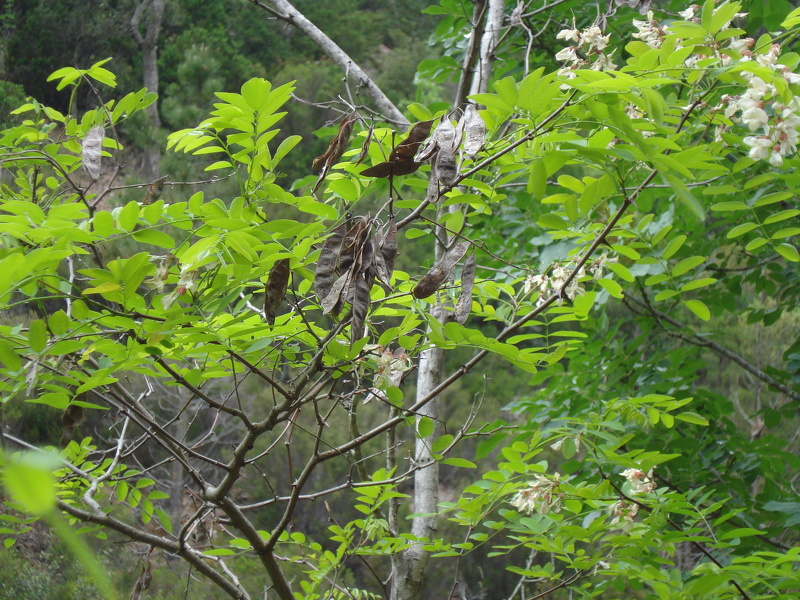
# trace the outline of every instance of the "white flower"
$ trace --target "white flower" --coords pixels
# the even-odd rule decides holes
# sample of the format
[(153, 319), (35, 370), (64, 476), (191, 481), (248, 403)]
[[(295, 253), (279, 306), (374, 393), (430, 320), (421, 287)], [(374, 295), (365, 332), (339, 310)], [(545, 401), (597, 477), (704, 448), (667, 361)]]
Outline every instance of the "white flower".
[(633, 521), (638, 511), (638, 505), (633, 503), (628, 503), (622, 500), (621, 499), (608, 507), (608, 511), (612, 518), (608, 525), (617, 525), (624, 531), (628, 531), (632, 528)]
[(766, 160), (769, 156), (773, 143), (770, 138), (763, 136), (748, 136), (743, 139), (743, 141), (746, 145), (750, 146), (749, 157), (754, 160)]
[(755, 42), (753, 38), (734, 38), (730, 40), (728, 47), (733, 50), (744, 56), (745, 52), (749, 53), (751, 48)]
[(162, 298), (162, 304), (165, 310), (170, 308), (173, 303), (180, 297), (197, 288), (196, 281), (199, 271), (185, 265), (181, 270), (179, 278), (175, 290)]
[(618, 257), (613, 257), (609, 258), (607, 253), (603, 252), (597, 259), (595, 259), (589, 267), (589, 271), (593, 279), (601, 279), (603, 272), (603, 266), (607, 263), (614, 263), (618, 261)]
[(612, 56), (610, 55), (600, 54), (595, 61), (591, 66), (591, 70), (603, 71), (606, 70), (616, 70), (616, 64), (612, 60)]
[(594, 49), (598, 51), (601, 51), (608, 46), (610, 35), (603, 36), (602, 31), (599, 26), (593, 25), (583, 31), (580, 35), (580, 39), (581, 43), (587, 45), (590, 49)]
[(526, 488), (518, 490), (510, 504), (522, 512), (531, 513), (535, 511), (541, 514), (546, 514), (551, 511), (556, 512), (560, 511), (563, 495), (554, 493), (560, 484), (559, 475), (555, 474), (552, 480), (540, 475), (536, 475), (536, 480)]
[(625, 109), (626, 114), (631, 118), (634, 119), (642, 118), (644, 116), (642, 112), (636, 106), (632, 104), (628, 104)]
[(694, 16), (696, 11), (699, 9), (699, 5), (692, 5), (682, 11), (679, 11), (677, 14), (687, 21), (691, 20)]
[(790, 70), (787, 66), (780, 64), (776, 64), (774, 68), (780, 71), (789, 84), (796, 84), (800, 83), (800, 74), (795, 73)]
[(652, 48), (660, 48), (662, 42), (663, 32), (658, 23), (654, 19), (652, 10), (647, 12), (647, 21), (633, 20), (633, 25), (638, 29), (637, 33), (632, 34), (633, 37), (641, 40)]
[(412, 368), (412, 361), (402, 348), (392, 352), (388, 348), (384, 348), (377, 357), (375, 361), (378, 367), (375, 373), (374, 384), (376, 387), (385, 389), (391, 387), (399, 387), (403, 374)]
[(749, 83), (750, 89), (745, 93), (755, 99), (760, 99), (769, 94), (775, 94), (776, 90), (774, 86), (766, 82), (759, 77), (750, 74), (746, 72), (743, 72), (743, 76), (750, 76)]
[(560, 39), (577, 43), (580, 41), (581, 37), (580, 32), (575, 28), (571, 29), (566, 29), (562, 30), (557, 34), (556, 39)]
[(739, 109), (738, 102), (737, 104), (736, 98), (726, 94), (721, 97), (721, 101), (719, 105), (714, 109), (718, 111), (722, 109), (724, 116), (728, 119), (732, 119), (736, 113)]
[[(746, 108), (743, 107), (743, 111), (741, 117), (742, 122), (752, 131), (756, 131), (760, 127), (768, 127), (769, 117), (765, 111), (764, 111), (760, 102), (751, 102), (745, 104)], [(740, 107), (742, 104), (742, 100), (740, 100)]]
[(630, 468), (622, 472), (622, 476), (626, 478), (631, 487), (630, 494), (633, 495), (637, 495), (641, 493), (648, 493), (655, 490), (655, 484), (652, 480), (653, 474), (652, 468), (646, 475), (641, 469), (634, 469)]
[(577, 62), (579, 59), (577, 55), (577, 48), (570, 46), (563, 49), (557, 53), (555, 57), (557, 61), (566, 62)]
[(166, 279), (168, 278), (170, 265), (173, 259), (172, 255), (165, 256), (151, 256), (150, 261), (158, 263), (156, 274), (146, 279), (144, 283), (147, 287), (154, 288), (158, 294), (163, 293)]
[(761, 65), (766, 67), (770, 67), (776, 65), (778, 57), (780, 54), (780, 44), (773, 44), (767, 52), (768, 53), (757, 55), (755, 60)]
[(524, 290), (526, 294), (534, 290), (545, 292), (549, 284), (549, 278), (543, 274), (532, 275), (534, 274), (528, 274), (525, 281)]
[(722, 136), (730, 131), (730, 127), (722, 125), (717, 127), (715, 131), (715, 141), (722, 144), (727, 145), (725, 141)]

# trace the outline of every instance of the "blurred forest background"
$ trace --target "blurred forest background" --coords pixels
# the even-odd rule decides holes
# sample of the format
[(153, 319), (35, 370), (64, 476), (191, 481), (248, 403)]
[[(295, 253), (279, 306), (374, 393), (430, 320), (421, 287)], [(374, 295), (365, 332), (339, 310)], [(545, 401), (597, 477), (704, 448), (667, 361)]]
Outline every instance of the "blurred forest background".
[[(446, 420), (457, 425), (465, 418), (476, 395), (483, 394), (488, 418), (520, 424), (513, 410), (524, 405), (529, 416), (537, 404), (552, 406), (578, 394), (592, 395), (593, 386), (656, 390), (662, 385), (674, 395), (685, 393), (701, 399), (716, 420), (707, 432), (709, 453), (696, 459), (705, 466), (724, 465), (737, 473), (738, 488), (729, 492), (752, 500), (789, 466), (797, 474), (798, 426), (796, 407), (722, 354), (667, 336), (650, 335), (655, 327), (651, 318), (639, 318), (640, 306), (610, 301), (596, 331), (585, 331), (590, 337), (582, 354), (574, 358), (569, 374), (558, 374), (559, 365), (532, 378), (494, 357), (484, 362), (483, 373), (464, 378), (445, 393)], [(193, 126), (207, 115), (219, 90), (236, 90), (250, 77), (263, 77), (277, 85), (296, 80), (295, 98), (281, 124), (282, 135), (299, 134), (304, 140), (282, 164), (279, 183), (289, 189), (313, 181), (311, 159), (323, 153), (341, 115), (339, 98), (364, 102), (356, 89), (345, 89), (341, 69), (301, 32), (273, 19), (246, 0), (165, 0), (157, 43), (159, 101), (156, 121), (140, 118), (116, 132), (125, 148), (124, 168), (117, 183), (140, 184), (148, 181), (148, 153), (164, 148), (168, 132)], [(76, 114), (98, 102), (85, 86), (73, 100), (46, 79), (62, 66), (84, 67), (113, 56), (106, 66), (117, 75), (119, 96), (143, 87), (143, 39), (147, 30), (146, 14), (133, 26), (140, 0), (5, 0), (0, 7), (0, 128), (14, 122), (9, 112), (31, 96), (61, 111)], [(417, 101), (433, 109), (450, 104), (457, 83), (442, 67), (441, 47), (434, 46), (438, 18), (423, 11), (438, 2), (427, 0), (296, 0), (294, 4), (368, 71), (399, 108)], [(727, 347), (764, 372), (793, 374), (797, 384), (800, 362), (796, 332), (800, 331), (800, 311), (776, 306), (765, 289), (756, 290), (741, 278), (738, 288), (723, 290), (719, 302), (740, 303), (747, 308), (713, 325), (726, 333)], [(0, 600), (47, 600), (100, 597), (56, 537), (39, 524), (10, 550), (0, 553)], [(57, 444), (61, 431), (58, 412), (16, 401), (3, 407), (3, 428), (12, 433), (24, 430), (40, 444)], [(509, 556), (493, 560), (477, 552), (460, 565), (475, 596), (505, 597), (518, 579), (503, 569)], [(555, 23), (534, 41), (533, 58), (548, 69), (557, 68), (555, 34), (576, 15), (580, 23), (590, 23), (597, 8), (578, 1), (560, 3)], [(177, 599), (190, 589), (184, 563), (161, 561), (148, 597)], [(138, 557), (111, 543), (97, 550), (120, 589), (130, 589), (139, 573)], [(190, 154), (160, 153), (157, 172), (174, 182), (206, 179), (202, 165)], [(313, 534), (327, 529), (331, 512), (352, 519), (352, 504), (325, 507), (322, 502), (305, 506), (297, 515), (296, 529)], [(494, 242), (512, 246), (518, 238), (538, 243), (521, 213), (515, 224), (512, 205), (508, 207), (506, 234)], [(445, 468), (441, 499), (450, 500), (475, 473)], [(222, 597), (219, 591), (201, 582), (190, 587), (195, 600)], [(110, 200), (116, 207), (145, 194), (144, 189), (132, 186)], [(543, 381), (561, 376), (547, 399), (535, 395)], [(172, 199), (185, 199), (195, 190), (190, 185), (168, 189)], [(682, 444), (678, 430), (667, 434), (671, 451), (679, 453)], [(262, 576), (254, 559), (251, 573), (240, 567), (251, 558), (236, 559), (245, 578)], [(84, 435), (101, 435), (102, 424), (89, 421), (83, 427)], [(788, 527), (781, 544), (792, 547), (800, 537)], [(206, 191), (225, 199), (225, 181)], [(789, 2), (753, 3), (752, 10), (780, 4), (790, 10)], [(737, 447), (736, 464), (730, 465), (726, 444)], [(261, 482), (254, 480), (249, 495), (258, 499)], [(349, 576), (356, 582), (365, 576), (354, 566)], [(409, 250), (399, 261), (422, 261)], [(449, 358), (455, 366), (465, 358), (456, 352)], [(715, 444), (716, 433), (724, 432), (724, 443)], [(551, 465), (564, 460), (553, 451)], [(589, 375), (605, 371), (605, 381)], [(468, 441), (462, 453), (475, 452)], [(447, 570), (446, 561), (432, 568)], [(617, 345), (617, 353), (602, 352)], [(797, 490), (794, 478), (786, 485)]]

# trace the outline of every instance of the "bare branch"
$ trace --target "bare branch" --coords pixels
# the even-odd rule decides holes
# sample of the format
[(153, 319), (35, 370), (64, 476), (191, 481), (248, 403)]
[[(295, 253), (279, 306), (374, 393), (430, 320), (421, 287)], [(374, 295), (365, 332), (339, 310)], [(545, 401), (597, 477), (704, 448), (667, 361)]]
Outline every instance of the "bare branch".
[[(668, 334), (693, 345), (707, 348), (718, 354), (731, 360), (758, 379), (796, 401), (800, 401), (800, 394), (774, 378), (751, 363), (747, 359), (716, 342), (694, 332), (686, 333), (679, 331), (674, 331), (664, 328)], [(640, 300), (625, 292), (625, 299), (643, 308), (659, 322), (664, 321), (683, 331), (688, 330), (686, 325), (668, 315), (655, 309), (648, 303)], [(663, 327), (663, 323), (659, 323)]]
[(400, 125), (407, 126), (409, 122), (402, 113), (353, 59), (348, 54), (287, 0), (270, 0), (266, 3), (259, 0), (248, 0), (253, 4), (291, 25), (299, 29), (314, 42), (335, 62), (347, 73), (348, 77), (352, 76), (355, 80), (357, 85), (370, 97), (383, 117), (388, 121)]

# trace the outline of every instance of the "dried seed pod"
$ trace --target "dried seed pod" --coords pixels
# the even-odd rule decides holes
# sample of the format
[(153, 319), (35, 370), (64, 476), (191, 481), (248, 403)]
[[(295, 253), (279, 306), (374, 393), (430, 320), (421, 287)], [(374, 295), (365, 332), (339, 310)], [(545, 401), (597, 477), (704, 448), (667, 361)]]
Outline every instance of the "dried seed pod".
[(400, 176), (414, 173), (422, 164), (411, 159), (399, 159), (394, 161), (387, 161), (379, 163), (362, 171), (360, 175), (369, 177), (384, 178), (391, 176)]
[(169, 179), (168, 174), (152, 182), (148, 185), (146, 194), (142, 204), (148, 205), (158, 200), (162, 194), (165, 182)]
[(364, 170), (360, 174), (364, 176), (380, 178), (407, 175), (416, 171), (420, 165), (414, 158), (420, 146), (428, 136), (433, 121), (425, 121), (414, 124), (410, 130), (406, 138), (394, 147), (391, 152), (388, 160), (377, 164)]
[(337, 279), (334, 283), (326, 297), (322, 300), (321, 305), (323, 309), (323, 314), (328, 314), (330, 313), (337, 314), (341, 309), (346, 289), (351, 280), (352, 272), (348, 271)]
[(466, 259), (462, 270), (461, 281), (461, 291), (454, 310), (454, 315), (455, 319), (458, 323), (463, 325), (466, 321), (471, 311), (472, 305), (472, 294), (474, 283), (476, 268), (476, 261), (475, 254), (473, 251)]
[(364, 161), (368, 155), (369, 148), (372, 138), (374, 129), (371, 123), (365, 137), (360, 154), (355, 164), (358, 165)]
[(392, 217), (389, 222), (385, 233), (382, 237), (382, 241), (380, 245), (380, 252), (385, 263), (388, 277), (392, 276), (395, 260), (398, 254), (397, 231), (397, 226), (395, 221)]
[(432, 158), (438, 150), (442, 150), (449, 151), (451, 154), (455, 152), (461, 137), (460, 131), (457, 131), (447, 115), (444, 115), (440, 122), (424, 146), (422, 146), (414, 157), (414, 161), (423, 162)]
[(283, 301), (287, 289), (291, 271), (289, 267), (291, 259), (285, 258), (277, 261), (270, 271), (268, 279), (265, 286), (265, 315), (267, 322), (273, 326), (277, 315), (277, 311)]
[(148, 590), (152, 581), (151, 564), (148, 557), (141, 573), (135, 583), (130, 595), (130, 600), (140, 600), (141, 598), (142, 592)]
[(390, 154), (389, 159), (390, 162), (403, 159), (412, 160), (421, 145), (429, 135), (433, 121), (431, 120), (417, 123), (412, 126), (404, 140), (397, 144)]
[(348, 143), (352, 132), (352, 125), (355, 119), (355, 113), (344, 117), (340, 123), (336, 136), (330, 141), (325, 153), (315, 158), (312, 163), (313, 170), (322, 170), (312, 191), (313, 194), (323, 182), (332, 166), (338, 162), (347, 148)]
[(466, 154), (471, 157), (478, 153), (483, 147), (485, 143), (486, 131), (486, 126), (476, 107), (472, 104), (468, 104), (465, 108), (462, 117), (459, 122), (459, 128), (463, 130), (464, 134), (464, 140), (463, 147)]
[(73, 438), (75, 428), (83, 421), (84, 415), (84, 407), (74, 404), (69, 404), (62, 414), (61, 422), (62, 428), (62, 435), (60, 441), (60, 445), (65, 448)]
[(458, 171), (456, 166), (454, 154), (448, 150), (442, 148), (437, 153), (434, 162), (434, 170), (437, 180), (445, 186), (451, 186), (456, 180), (458, 175)]
[(365, 336), (363, 331), (370, 305), (370, 292), (375, 279), (371, 277), (357, 276), (354, 281), (352, 303), (352, 311), (350, 337), (350, 346)]
[(326, 172), (340, 159), (347, 147), (352, 131), (352, 124), (354, 120), (354, 113), (344, 117), (340, 123), (337, 133), (329, 143), (328, 147), (324, 153), (313, 160), (312, 167), (315, 171), (321, 169)]
[(345, 234), (342, 241), (337, 260), (336, 266), (338, 273), (343, 273), (349, 269), (356, 261), (360, 254), (360, 251), (368, 236), (371, 225), (371, 220), (369, 215), (364, 215), (360, 220), (355, 223)]
[(347, 231), (347, 223), (343, 222), (334, 228), (329, 236), (324, 243), (317, 264), (314, 283), (315, 291), (318, 298), (321, 302), (328, 296), (336, 279), (336, 267), (344, 236)]
[(82, 163), (84, 168), (92, 179), (96, 180), (100, 177), (101, 171), (101, 165), (102, 147), (105, 134), (104, 128), (99, 124), (89, 130), (85, 136), (82, 145)]
[(412, 291), (413, 296), (420, 299), (428, 297), (437, 291), (441, 285), (445, 282), (452, 269), (464, 255), (469, 248), (469, 242), (465, 241), (461, 241), (451, 248), (439, 262), (431, 268), (425, 276), (420, 280)]
[(374, 252), (373, 254), (372, 263), (369, 269), (366, 273), (366, 275), (377, 279), (387, 292), (391, 289), (390, 282), (390, 278), (388, 274), (384, 258), (381, 252)]
[(454, 153), (460, 143), (461, 135), (447, 115), (444, 115), (439, 125), (434, 132), (434, 136), (440, 149)]

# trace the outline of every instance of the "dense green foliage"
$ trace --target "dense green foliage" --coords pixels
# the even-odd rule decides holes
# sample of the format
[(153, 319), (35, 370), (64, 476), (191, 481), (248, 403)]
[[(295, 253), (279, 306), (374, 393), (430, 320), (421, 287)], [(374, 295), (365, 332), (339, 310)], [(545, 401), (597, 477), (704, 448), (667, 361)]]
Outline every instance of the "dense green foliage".
[[(446, 597), (464, 580), (475, 595), (532, 598), (796, 598), (800, 592), (797, 405), (800, 400), (798, 144), (800, 15), (780, 2), (761, 3), (745, 18), (739, 2), (667, 7), (649, 16), (612, 6), (595, 27), (595, 14), (572, 17), (569, 1), (545, 14), (524, 3), (508, 2), (489, 84), (469, 95), (479, 111), (449, 104), (467, 58), (475, 19), (470, 1), (444, 0), (420, 12), (369, 2), (296, 3), (359, 62), (372, 62), (378, 82), (417, 124), (409, 132), (383, 124), (366, 105), (291, 103), (292, 96), (344, 95), (338, 70), (298, 31), (284, 32), (248, 2), (168, 2), (160, 58), (165, 182), (122, 181), (124, 159), (145, 146), (140, 119), (157, 97), (138, 87), (135, 44), (124, 35), (124, 14), (65, 3), (6, 5), (9, 77), (31, 93), (0, 134), (0, 380), (5, 428), (6, 546), (31, 535), (29, 514), (46, 519), (89, 575), (57, 582), (60, 597), (122, 596), (132, 590), (155, 597), (254, 597), (267, 588), (280, 598), (388, 598), (387, 576), (400, 553), (420, 544), (432, 556), (422, 594)], [(436, 535), (424, 539), (411, 532), (413, 477), (427, 466), (414, 459), (414, 438), (424, 440), (441, 470)], [(447, 350), (446, 373), (432, 394), (413, 396), (420, 357), (433, 347)], [(103, 43), (32, 35), (51, 18), (67, 31), (87, 21), (86, 35)], [(43, 570), (77, 569), (56, 549), (26, 553)], [(31, 566), (13, 589), (16, 598), (46, 597)], [(135, 550), (128, 557), (109, 554), (107, 544), (124, 540)], [(15, 454), (20, 445), (54, 446), (61, 434), (64, 448)], [(343, 116), (310, 141), (306, 133), (336, 113)], [(83, 68), (54, 66), (71, 47)], [(442, 402), (439, 416), (417, 414), (436, 396)], [(309, 175), (307, 164), (318, 153), (325, 176)], [(99, 557), (92, 559), (82, 541), (93, 536)], [(193, 584), (186, 566), (216, 585)], [(433, 31), (428, 49), (414, 28)], [(419, 60), (415, 89), (405, 78)]]

